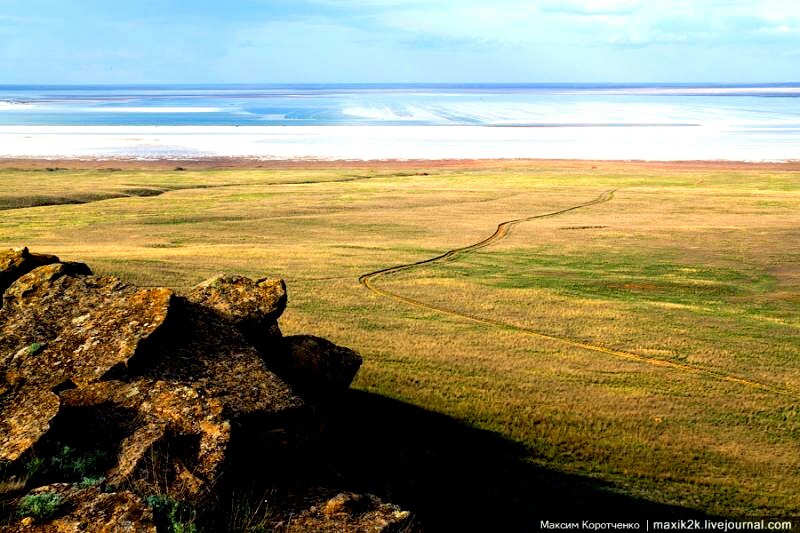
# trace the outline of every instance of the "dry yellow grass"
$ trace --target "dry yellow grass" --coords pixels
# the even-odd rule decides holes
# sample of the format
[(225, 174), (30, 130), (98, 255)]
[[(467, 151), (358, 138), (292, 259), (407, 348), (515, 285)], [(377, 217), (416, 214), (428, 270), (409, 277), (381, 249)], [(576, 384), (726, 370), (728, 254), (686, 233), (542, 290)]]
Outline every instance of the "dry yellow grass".
[[(792, 515), (800, 509), (800, 172), (780, 167), (666, 166), (615, 163), (497, 162), (471, 166), (384, 165), (262, 169), (124, 170), (0, 170), (0, 206), (13, 207), (110, 196), (129, 195), (78, 205), (57, 205), (0, 210), (0, 245), (28, 247), (91, 264), (98, 272), (113, 273), (138, 284), (185, 287), (221, 271), (286, 277), (291, 301), (281, 324), (285, 333), (314, 332), (361, 351), (366, 360), (355, 386), (437, 411), (525, 445), (531, 463), (608, 482), (614, 489), (640, 498), (726, 515)], [(555, 211), (589, 201), (607, 189), (617, 189), (611, 201), (519, 224), (500, 242), (442, 261), (374, 278), (375, 287), (427, 305), (428, 309), (364, 289), (358, 276), (382, 268), (423, 260), (486, 239), (500, 222)], [(168, 191), (157, 196), (137, 197), (142, 189)], [(495, 324), (477, 322), (458, 315), (488, 318)], [(580, 344), (605, 348), (606, 352), (582, 348)]]

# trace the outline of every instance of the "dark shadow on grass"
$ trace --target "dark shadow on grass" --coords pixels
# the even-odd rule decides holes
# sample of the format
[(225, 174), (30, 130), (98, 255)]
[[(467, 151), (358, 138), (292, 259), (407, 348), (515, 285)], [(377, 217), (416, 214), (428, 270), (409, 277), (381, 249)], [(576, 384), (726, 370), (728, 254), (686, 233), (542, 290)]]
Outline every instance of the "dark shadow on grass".
[(490, 432), (470, 428), (451, 418), (378, 395), (351, 390), (343, 401), (329, 410), (330, 428), (316, 455), (329, 476), (333, 476), (342, 489), (373, 493), (414, 512), (416, 517), (414, 531), (538, 531), (542, 520), (559, 521), (567, 519), (611, 520), (701, 518), (702, 514), (694, 510), (659, 504), (616, 493), (599, 481), (576, 475), (569, 475), (528, 464), (524, 458), (530, 454), (525, 448)]

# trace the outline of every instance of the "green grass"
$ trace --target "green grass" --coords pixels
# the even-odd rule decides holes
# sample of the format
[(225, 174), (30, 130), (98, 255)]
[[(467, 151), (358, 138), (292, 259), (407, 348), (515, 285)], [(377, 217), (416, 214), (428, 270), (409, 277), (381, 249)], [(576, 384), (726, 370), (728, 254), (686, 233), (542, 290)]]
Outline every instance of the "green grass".
[(599, 255), (573, 255), (569, 257), (541, 254), (534, 250), (521, 249), (510, 252), (493, 252), (472, 254), (437, 268), (444, 277), (471, 277), (490, 287), (515, 289), (544, 288), (569, 296), (628, 301), (656, 301), (705, 306), (721, 303), (731, 297), (765, 293), (774, 287), (774, 279), (767, 275), (749, 273), (733, 269), (693, 264), (675, 264), (663, 254), (663, 259), (651, 256), (617, 254), (613, 256)]
[[(466, 167), (265, 169), (168, 171), (0, 171), (5, 187), (0, 204), (38, 197), (78, 198), (89, 193), (122, 195), (133, 190), (169, 190), (158, 196), (114, 198), (91, 203), (5, 210), (0, 218), (0, 242), (88, 262), (97, 273), (118, 275), (131, 283), (185, 288), (219, 272), (285, 277), (290, 303), (280, 325), (286, 334), (313, 333), (358, 350), (366, 359), (354, 387), (420, 406), (508, 439), (524, 448), (529, 465), (588, 478), (632, 497), (728, 516), (787, 516), (800, 510), (800, 413), (797, 404), (800, 388), (800, 232), (800, 176), (797, 171), (769, 169), (662, 168), (633, 164), (505, 162)], [(512, 327), (491, 326), (373, 294), (358, 283), (360, 273), (420, 260), (486, 239), (502, 221), (549, 212), (585, 202), (614, 187), (613, 201), (516, 226), (504, 241), (450, 261), (379, 278), (375, 284), (415, 300), (461, 313), (491, 318)], [(516, 327), (709, 370), (704, 373), (627, 359), (521, 333)], [(763, 384), (761, 388), (719, 378), (723, 374)]]
[(28, 353), (28, 354), (33, 356), (36, 355), (42, 351), (46, 346), (46, 344), (37, 342), (30, 344), (27, 349)]
[(57, 513), (64, 503), (63, 499), (60, 495), (55, 493), (44, 492), (42, 493), (24, 496), (20, 501), (18, 507), (18, 514), (21, 516), (31, 516), (40, 519), (45, 519), (50, 517)]
[(170, 533), (196, 533), (197, 529), (193, 522), (193, 510), (187, 506), (167, 496), (159, 495), (152, 495), (145, 498), (145, 503), (153, 509), (154, 521), (159, 532)]

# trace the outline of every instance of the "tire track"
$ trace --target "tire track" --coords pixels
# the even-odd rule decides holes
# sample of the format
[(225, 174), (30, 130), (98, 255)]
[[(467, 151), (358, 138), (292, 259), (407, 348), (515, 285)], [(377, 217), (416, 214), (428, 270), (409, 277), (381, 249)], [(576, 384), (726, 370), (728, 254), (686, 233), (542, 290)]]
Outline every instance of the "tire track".
[(494, 233), (487, 238), (477, 243), (448, 251), (435, 257), (411, 263), (386, 268), (361, 275), (358, 280), (368, 288), (372, 289), (370, 282), (377, 277), (411, 269), (420, 266), (449, 260), (463, 253), (475, 251), (488, 246), (506, 237), (513, 227), (521, 223), (538, 219), (551, 217), (586, 207), (610, 201), (613, 197), (615, 190), (611, 190), (603, 193), (597, 198), (591, 201), (554, 212), (517, 219), (500, 223)]
[(603, 193), (594, 200), (556, 211), (512, 220), (500, 223), (494, 233), (485, 239), (474, 244), (450, 250), (432, 258), (377, 270), (360, 275), (359, 281), (364, 287), (376, 294), (427, 310), (437, 312), (481, 324), (500, 328), (528, 335), (540, 339), (554, 342), (588, 351), (610, 355), (628, 360), (709, 376), (721, 380), (760, 389), (777, 394), (795, 397), (799, 394), (795, 391), (733, 375), (711, 368), (652, 357), (560, 336), (540, 332), (534, 329), (508, 323), (498, 320), (423, 302), (377, 286), (375, 282), (382, 277), (423, 266), (449, 261), (462, 254), (473, 252), (491, 245), (505, 238), (516, 225), (533, 220), (558, 216), (572, 211), (608, 202), (613, 199), (615, 190), (610, 190)]

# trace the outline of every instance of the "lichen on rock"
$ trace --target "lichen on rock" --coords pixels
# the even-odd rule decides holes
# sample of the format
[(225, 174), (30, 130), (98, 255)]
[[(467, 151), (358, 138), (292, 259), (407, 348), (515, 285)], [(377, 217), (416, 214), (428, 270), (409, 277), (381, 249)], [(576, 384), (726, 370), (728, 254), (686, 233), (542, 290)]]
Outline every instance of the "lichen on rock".
[[(0, 482), (11, 488), (0, 494), (0, 510), (18, 502), (49, 498), (62, 503), (48, 516), (0, 516), (0, 526), (12, 531), (153, 531), (166, 520), (163, 509), (195, 508), (236, 495), (236, 475), (276, 476), (273, 481), (259, 479), (260, 484), (281, 483), (276, 470), (291, 457), (302, 457), (304, 443), (314, 439), (323, 426), (313, 406), (318, 398), (344, 392), (362, 364), (359, 354), (315, 336), (282, 337), (277, 321), (288, 302), (283, 280), (222, 276), (204, 283), (181, 296), (166, 288), (138, 288), (111, 276), (97, 276), (83, 263), (62, 262), (52, 255), (32, 254), (26, 248), (0, 253), (0, 286), (4, 302), (0, 312), (0, 466)], [(384, 526), (404, 521), (408, 514), (373, 497), (348, 494), (340, 506), (333, 499), (323, 507), (329, 511), (288, 512), (297, 519), (286, 526), (295, 532), (303, 523), (323, 531), (381, 531)], [(204, 519), (217, 530), (219, 509)]]
[(25, 533), (44, 532), (73, 533), (92, 531), (96, 532), (133, 533), (156, 533), (152, 510), (137, 496), (130, 491), (110, 492), (103, 492), (96, 487), (83, 488), (63, 483), (59, 483), (40, 487), (31, 491), (27, 498), (46, 496), (57, 502), (57, 508), (52, 512), (58, 516), (33, 516), (20, 511), (22, 517), (17, 523), (7, 528), (8, 532)]
[(271, 352), (275, 339), (280, 338), (281, 334), (277, 321), (285, 309), (288, 301), (286, 286), (283, 280), (266, 278), (254, 280), (241, 276), (231, 275), (221, 275), (205, 281), (192, 288), (186, 296), (188, 300), (211, 310), (236, 327), (254, 347), (265, 353)]
[(58, 257), (52, 255), (40, 254), (31, 254), (27, 247), (8, 250), (0, 252), (0, 295), (4, 292), (15, 280), (40, 266), (59, 262)]
[(284, 531), (291, 533), (313, 532), (322, 533), (336, 533), (344, 531), (353, 531), (379, 533), (391, 531), (398, 531), (399, 527), (407, 523), (410, 517), (410, 512), (401, 510), (397, 505), (384, 503), (374, 495), (345, 492), (337, 495), (308, 509), (289, 519), (285, 525)]
[(286, 336), (283, 340), (283, 349), (274, 356), (275, 365), (289, 382), (315, 396), (322, 396), (339, 393), (347, 389), (358, 371), (362, 362), (361, 356), (351, 349), (337, 345), (325, 339), (309, 335)]

